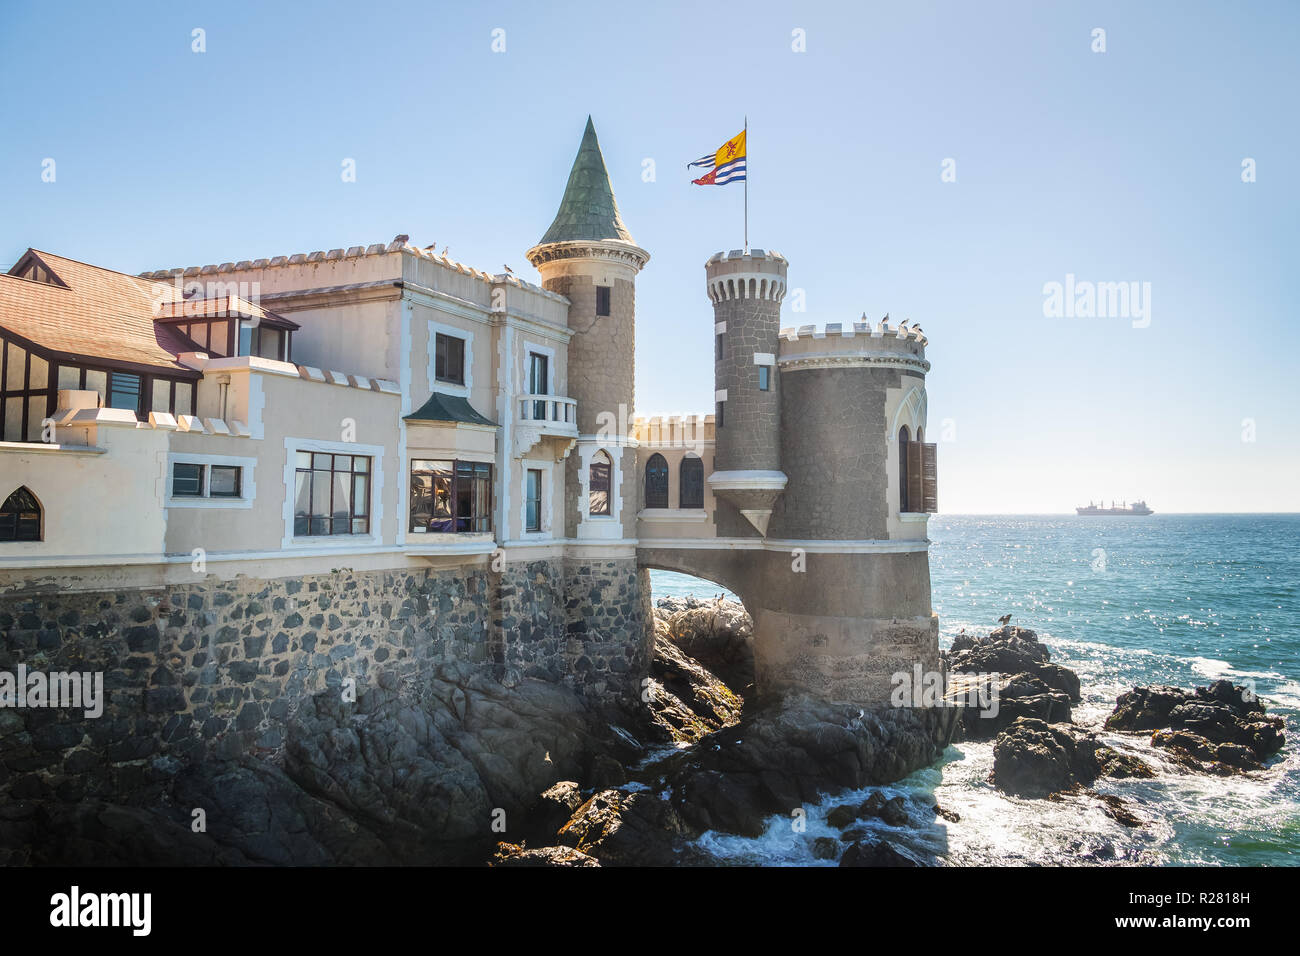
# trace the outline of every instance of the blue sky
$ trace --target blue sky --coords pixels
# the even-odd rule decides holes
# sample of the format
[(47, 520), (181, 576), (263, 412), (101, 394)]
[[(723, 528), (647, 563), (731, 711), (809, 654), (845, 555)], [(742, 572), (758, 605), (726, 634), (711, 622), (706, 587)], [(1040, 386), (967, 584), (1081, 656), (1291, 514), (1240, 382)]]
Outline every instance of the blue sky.
[[(1095, 497), (1145, 497), (1157, 511), (1300, 511), (1300, 440), (1295, 289), (1300, 211), (1298, 110), (1300, 5), (1203, 3), (613, 4), (555, 2), (544, 4), (312, 4), (298, 11), (271, 4), (6, 4), (0, 47), (0, 263), (12, 263), (29, 244), (128, 272), (384, 242), (401, 232), (478, 267), (538, 278), (522, 256), (550, 224), (588, 112), (593, 115), (626, 225), (653, 257), (638, 281), (638, 414), (709, 411), (712, 394), (711, 310), (702, 285), (706, 257), (742, 245), (742, 186), (692, 187), (684, 163), (718, 146), (750, 118), (750, 244), (784, 252), (807, 311), (784, 310), (786, 326), (849, 321), (863, 314), (919, 321), (930, 338), (929, 431), (940, 443), (940, 504), (946, 512), (1056, 512)], [(1044, 317), (1044, 285), (1070, 275), (1081, 281), (1150, 283), (1150, 320)], [(193, 28), (205, 29), (207, 53), (191, 52)], [(1257, 182), (1242, 183), (1242, 159), (1255, 159)], [(341, 182), (343, 159), (356, 160), (357, 182)], [(41, 182), (43, 159), (56, 159), (56, 182)], [(506, 52), (491, 51), (493, 29), (505, 29)], [(941, 182), (942, 162), (955, 159), (956, 182)], [(1106, 30), (1106, 53), (1092, 52), (1096, 27)], [(806, 31), (806, 52), (792, 51), (793, 30)], [(642, 179), (644, 159), (655, 160), (656, 181)]]

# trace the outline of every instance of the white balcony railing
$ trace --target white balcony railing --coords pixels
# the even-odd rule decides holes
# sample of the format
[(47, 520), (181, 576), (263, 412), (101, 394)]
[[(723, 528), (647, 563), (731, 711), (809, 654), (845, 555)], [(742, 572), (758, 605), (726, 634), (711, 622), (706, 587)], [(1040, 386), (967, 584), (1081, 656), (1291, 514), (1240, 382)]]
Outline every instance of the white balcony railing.
[(552, 395), (536, 394), (517, 395), (519, 420), (540, 424), (549, 430), (565, 433), (577, 433), (576, 399)]

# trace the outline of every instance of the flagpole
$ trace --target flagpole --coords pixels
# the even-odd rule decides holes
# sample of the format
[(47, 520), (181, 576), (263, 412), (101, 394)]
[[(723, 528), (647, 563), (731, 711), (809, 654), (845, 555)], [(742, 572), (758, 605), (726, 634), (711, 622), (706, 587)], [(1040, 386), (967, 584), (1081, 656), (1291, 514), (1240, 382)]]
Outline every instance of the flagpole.
[(748, 163), (747, 158), (748, 154), (747, 133), (747, 114), (744, 119), (745, 148), (746, 162), (746, 173), (744, 183), (744, 251), (747, 256), (749, 251), (747, 226), (748, 224)]

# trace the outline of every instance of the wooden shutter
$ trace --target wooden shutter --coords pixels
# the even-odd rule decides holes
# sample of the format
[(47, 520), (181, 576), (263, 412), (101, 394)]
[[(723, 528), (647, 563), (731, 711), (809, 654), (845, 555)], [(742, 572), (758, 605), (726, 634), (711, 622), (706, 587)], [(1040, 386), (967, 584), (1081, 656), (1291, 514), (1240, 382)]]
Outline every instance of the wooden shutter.
[(924, 488), (923, 479), (923, 444), (916, 442), (909, 442), (906, 446), (907, 463), (906, 478), (906, 511), (910, 513), (923, 511)]
[(928, 443), (919, 445), (923, 449), (922, 462), (923, 507), (919, 509), (927, 513), (937, 513), (937, 444)]

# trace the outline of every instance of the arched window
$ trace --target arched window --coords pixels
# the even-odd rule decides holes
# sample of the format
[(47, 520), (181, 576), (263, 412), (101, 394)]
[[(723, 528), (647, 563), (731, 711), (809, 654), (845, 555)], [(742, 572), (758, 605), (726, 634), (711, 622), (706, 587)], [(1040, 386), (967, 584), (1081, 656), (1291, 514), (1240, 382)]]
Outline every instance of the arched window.
[(907, 425), (902, 425), (899, 430), (899, 462), (898, 466), (900, 498), (899, 510), (906, 513), (909, 509), (908, 504), (908, 446), (910, 442), (910, 433)]
[(41, 541), (42, 516), (40, 504), (33, 493), (24, 486), (13, 491), (0, 507), (0, 541)]
[(647, 462), (645, 473), (645, 508), (669, 508), (669, 496), (668, 483), (669, 469), (665, 459), (660, 453), (654, 453)]
[(679, 486), (680, 502), (679, 507), (685, 509), (702, 509), (704, 505), (704, 491), (703, 484), (704, 476), (702, 459), (694, 454), (685, 456), (680, 464)]
[(589, 499), (588, 514), (592, 516), (611, 516), (612, 460), (606, 452), (602, 450), (593, 455), (589, 468)]

